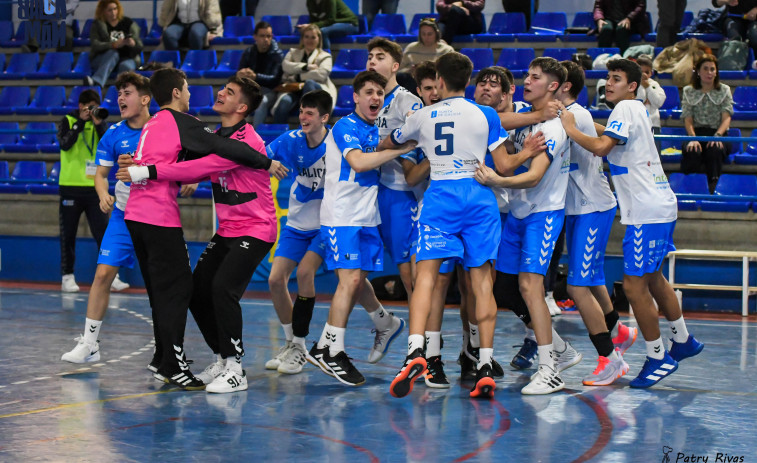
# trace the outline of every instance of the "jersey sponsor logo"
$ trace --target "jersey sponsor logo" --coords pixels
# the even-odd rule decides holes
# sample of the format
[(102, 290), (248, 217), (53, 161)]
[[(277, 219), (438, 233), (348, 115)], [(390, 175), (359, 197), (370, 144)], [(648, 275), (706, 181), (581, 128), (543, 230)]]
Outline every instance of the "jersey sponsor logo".
[(359, 140), (355, 137), (353, 137), (349, 134), (345, 134), (344, 137), (345, 142), (349, 143), (353, 141), (357, 141)]
[(623, 123), (620, 121), (612, 121), (608, 127), (609, 130), (614, 130), (619, 131), (622, 129)]
[(322, 178), (325, 173), (325, 168), (300, 168), (298, 175), (302, 177), (313, 178)]
[(552, 152), (554, 151), (556, 145), (556, 141), (554, 140), (549, 140), (546, 142), (546, 146), (547, 146), (549, 151)]

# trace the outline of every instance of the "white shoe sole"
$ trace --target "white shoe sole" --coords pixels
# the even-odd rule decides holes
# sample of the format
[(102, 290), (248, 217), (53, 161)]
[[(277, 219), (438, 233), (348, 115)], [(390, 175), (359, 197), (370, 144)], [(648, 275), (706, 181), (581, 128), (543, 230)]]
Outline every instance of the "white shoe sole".
[(556, 364), (557, 372), (561, 372), (571, 367), (576, 365), (582, 361), (583, 357), (582, 353), (578, 353), (578, 354), (571, 362), (563, 364)]
[(528, 385), (522, 389), (521, 392), (524, 395), (545, 395), (553, 393), (561, 390), (565, 388), (565, 384), (563, 382), (561, 385), (555, 388), (544, 389), (538, 390), (527, 390)]
[(82, 359), (67, 357), (69, 353), (63, 354), (60, 361), (64, 361), (75, 364), (80, 364), (96, 362), (100, 360), (100, 355), (99, 351), (96, 352)]
[(226, 383), (216, 386), (212, 383), (206, 386), (205, 390), (209, 393), (219, 394), (228, 393), (238, 392), (243, 391), (248, 389), (248, 384), (246, 380), (238, 386), (232, 388)]
[(284, 364), (281, 364), (277, 370), (279, 373), (286, 374), (297, 374), (301, 372), (302, 372), (304, 364), (303, 365), (299, 365), (295, 368), (293, 368), (287, 369)]

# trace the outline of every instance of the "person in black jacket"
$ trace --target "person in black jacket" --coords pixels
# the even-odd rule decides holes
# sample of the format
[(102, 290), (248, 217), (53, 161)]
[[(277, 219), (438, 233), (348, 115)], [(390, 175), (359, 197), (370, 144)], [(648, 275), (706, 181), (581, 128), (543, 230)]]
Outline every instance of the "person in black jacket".
[(276, 99), (276, 94), (274, 90), (281, 82), (283, 72), (282, 63), (284, 56), (273, 36), (272, 27), (268, 22), (261, 21), (256, 24), (254, 32), (255, 44), (247, 49), (243, 54), (239, 66), (242, 75), (248, 75), (260, 85), (263, 96), (263, 100), (253, 114), (253, 124), (256, 128), (265, 122), (267, 116)]
[(751, 47), (757, 51), (757, 0), (712, 0), (712, 4), (715, 8), (726, 7), (727, 16), (723, 24), (724, 29), (724, 33), (729, 40), (748, 41)]

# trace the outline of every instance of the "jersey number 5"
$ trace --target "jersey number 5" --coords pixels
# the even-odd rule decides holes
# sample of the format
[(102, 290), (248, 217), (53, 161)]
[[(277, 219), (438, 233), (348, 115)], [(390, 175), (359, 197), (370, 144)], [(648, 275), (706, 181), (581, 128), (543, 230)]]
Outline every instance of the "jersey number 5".
[(439, 156), (444, 156), (453, 154), (453, 133), (444, 133), (444, 128), (448, 127), (452, 129), (454, 128), (454, 122), (440, 122), (435, 124), (435, 140), (443, 142), (435, 147), (435, 154)]

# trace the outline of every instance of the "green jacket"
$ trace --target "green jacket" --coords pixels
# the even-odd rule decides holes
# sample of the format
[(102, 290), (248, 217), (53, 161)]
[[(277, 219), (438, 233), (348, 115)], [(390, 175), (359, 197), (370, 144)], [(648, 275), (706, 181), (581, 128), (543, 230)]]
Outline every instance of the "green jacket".
[(320, 0), (320, 3), (313, 0), (307, 0), (306, 4), (310, 17), (310, 22), (321, 28), (337, 23), (350, 23), (356, 27), (358, 24), (358, 16), (345, 4), (343, 0)]
[(78, 118), (78, 110), (63, 118), (59, 124), (58, 131), (58, 140), (61, 147), (61, 163), (59, 181), (60, 186), (75, 186), (94, 187), (94, 176), (88, 177), (86, 173), (87, 162), (95, 162), (97, 146), (105, 130), (105, 122), (97, 126), (90, 120), (85, 122)]

